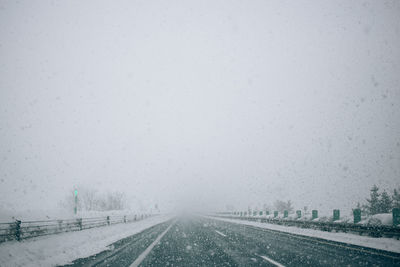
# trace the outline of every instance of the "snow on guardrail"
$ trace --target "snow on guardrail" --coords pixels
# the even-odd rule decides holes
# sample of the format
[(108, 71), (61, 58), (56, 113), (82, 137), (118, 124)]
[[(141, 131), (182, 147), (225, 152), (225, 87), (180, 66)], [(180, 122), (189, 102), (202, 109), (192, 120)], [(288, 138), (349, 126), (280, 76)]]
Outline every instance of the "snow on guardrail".
[(301, 218), (286, 217), (256, 216), (245, 216), (226, 214), (214, 214), (211, 216), (216, 216), (226, 218), (252, 221), (282, 225), (287, 226), (294, 226), (302, 228), (307, 228), (316, 229), (324, 231), (333, 232), (331, 231), (350, 233), (356, 233), (360, 235), (366, 235), (374, 237), (393, 237), (399, 240), (400, 238), (400, 227), (398, 226), (377, 224), (368, 224), (368, 222), (374, 221), (373, 219), (378, 217), (382, 217), (387, 219), (387, 216), (376, 216), (366, 221), (362, 221), (356, 224), (343, 221), (336, 221), (308, 220), (301, 220)]
[(106, 216), (90, 218), (80, 218), (60, 220), (48, 220), (26, 221), (17, 220), (14, 222), (4, 223), (0, 223), (0, 243), (3, 242), (13, 240), (20, 240), (35, 237), (60, 233), (65, 232), (76, 231), (115, 224), (133, 222), (155, 215), (145, 214), (132, 214), (130, 215)]

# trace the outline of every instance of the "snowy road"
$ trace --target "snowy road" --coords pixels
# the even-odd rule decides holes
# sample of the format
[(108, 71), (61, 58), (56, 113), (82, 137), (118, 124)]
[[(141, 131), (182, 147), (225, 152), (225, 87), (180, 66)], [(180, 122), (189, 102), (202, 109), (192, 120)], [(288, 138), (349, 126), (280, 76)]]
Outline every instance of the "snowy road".
[(157, 225), (142, 232), (114, 243), (112, 250), (103, 252), (88, 258), (76, 260), (73, 266), (204, 266), (301, 266), (305, 265), (314, 266), (342, 266), (349, 265), (353, 266), (370, 265), (389, 266), (400, 265), (400, 254), (350, 245), (309, 237), (299, 236), (288, 233), (273, 231), (245, 225), (236, 224), (200, 217), (180, 218)]

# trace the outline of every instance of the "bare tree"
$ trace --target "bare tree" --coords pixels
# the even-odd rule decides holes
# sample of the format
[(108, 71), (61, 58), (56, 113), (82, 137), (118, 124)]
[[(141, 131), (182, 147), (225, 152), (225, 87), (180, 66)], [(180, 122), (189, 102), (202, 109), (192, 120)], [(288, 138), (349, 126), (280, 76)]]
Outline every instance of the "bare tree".
[[(126, 199), (124, 194), (117, 191), (113, 192), (109, 192), (101, 194), (94, 189), (83, 187), (79, 187), (78, 194), (78, 210), (80, 211), (84, 210), (89, 211), (95, 210), (95, 211), (118, 210), (123, 210), (126, 206)], [(60, 202), (59, 205), (72, 211), (74, 206), (74, 196), (72, 190), (71, 193), (66, 196), (65, 200)]]
[(282, 212), (285, 210), (289, 211), (287, 212), (292, 212), (294, 209), (290, 200), (286, 201), (277, 200), (276, 202), (275, 200), (274, 206), (277, 211)]

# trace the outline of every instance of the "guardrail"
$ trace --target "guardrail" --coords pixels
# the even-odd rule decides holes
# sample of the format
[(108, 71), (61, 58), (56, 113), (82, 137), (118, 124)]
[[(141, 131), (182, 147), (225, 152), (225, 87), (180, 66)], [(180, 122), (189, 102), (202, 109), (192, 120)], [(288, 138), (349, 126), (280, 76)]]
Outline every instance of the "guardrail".
[[(234, 215), (247, 217), (248, 216), (262, 216), (264, 215), (269, 216), (273, 216), (274, 219), (278, 219), (279, 212), (275, 210), (271, 215), (269, 211), (256, 211), (250, 212), (252, 211), (220, 212), (216, 214)], [(393, 226), (400, 226), (400, 208), (392, 208), (392, 222)], [(361, 210), (357, 208), (358, 209), (353, 209), (353, 223), (356, 224), (361, 222), (362, 218), (362, 214)], [(340, 209), (334, 209), (333, 212), (332, 221), (340, 221)], [(302, 210), (296, 210), (295, 216), (296, 220), (302, 218)], [(312, 210), (312, 220), (318, 219), (318, 210)], [(283, 214), (283, 219), (289, 219), (289, 211), (284, 209)], [(268, 217), (271, 218), (273, 217)]]
[(294, 226), (302, 228), (308, 228), (331, 232), (333, 231), (340, 232), (346, 232), (355, 233), (361, 235), (366, 234), (373, 237), (393, 237), (399, 240), (400, 236), (400, 227), (392, 226), (378, 225), (380, 226), (369, 225), (365, 225), (348, 223), (330, 222), (311, 221), (297, 220), (293, 220), (282, 218), (273, 218), (251, 217), (245, 217), (228, 215), (214, 214), (214, 216), (232, 219), (246, 220), (251, 221), (255, 221), (265, 223), (269, 223), (287, 226)]
[(144, 219), (154, 215), (144, 214), (139, 215), (109, 216), (90, 218), (80, 218), (61, 220), (24, 221), (16, 220), (15, 222), (7, 223), (0, 223), (0, 243), (6, 241), (15, 240), (19, 241), (24, 239), (72, 231), (78, 231), (91, 228), (123, 223), (128, 223)]

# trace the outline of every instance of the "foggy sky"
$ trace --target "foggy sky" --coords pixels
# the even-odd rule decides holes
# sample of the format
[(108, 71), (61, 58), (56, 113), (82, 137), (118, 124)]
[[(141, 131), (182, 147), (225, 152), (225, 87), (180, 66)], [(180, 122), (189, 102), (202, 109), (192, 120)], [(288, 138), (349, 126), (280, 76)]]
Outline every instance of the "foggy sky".
[(298, 209), (306, 205), (316, 209), (350, 208), (367, 197), (369, 189), (374, 183), (388, 191), (400, 185), (400, 1), (0, 1), (0, 208), (53, 208), (75, 186), (93, 187), (99, 190), (116, 190), (125, 192), (130, 199), (138, 199), (146, 206), (155, 204), (168, 209), (183, 203), (221, 210), (227, 203), (244, 210), (249, 205), (261, 207), (265, 203), (272, 204), (277, 199), (291, 199)]

